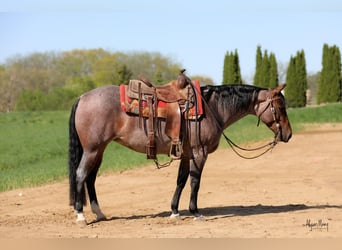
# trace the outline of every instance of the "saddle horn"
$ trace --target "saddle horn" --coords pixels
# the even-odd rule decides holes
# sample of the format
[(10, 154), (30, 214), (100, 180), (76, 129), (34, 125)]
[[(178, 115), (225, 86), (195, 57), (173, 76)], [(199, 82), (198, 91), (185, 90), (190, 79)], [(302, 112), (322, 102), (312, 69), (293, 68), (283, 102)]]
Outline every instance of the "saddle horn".
[(187, 77), (184, 73), (186, 70), (187, 69), (184, 69), (180, 70), (180, 71), (179, 75), (177, 79), (179, 88), (183, 89), (184, 88), (190, 83), (191, 83), (191, 79)]

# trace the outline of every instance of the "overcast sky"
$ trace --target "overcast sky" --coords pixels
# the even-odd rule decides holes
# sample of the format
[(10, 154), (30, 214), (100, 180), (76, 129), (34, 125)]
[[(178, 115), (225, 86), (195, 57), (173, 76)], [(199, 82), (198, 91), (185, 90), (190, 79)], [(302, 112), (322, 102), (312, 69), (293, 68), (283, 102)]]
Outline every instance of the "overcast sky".
[(0, 0), (0, 63), (5, 63), (7, 59), (18, 54), (27, 55), (34, 52), (63, 51), (74, 49), (85, 49), (102, 48), (113, 52), (120, 51), (124, 52), (139, 51), (159, 52), (184, 66), (189, 75), (199, 74), (210, 77), (217, 83), (221, 83), (224, 56), (227, 51), (238, 50), (242, 75), (246, 80), (252, 80), (255, 68), (255, 55), (257, 46), (261, 45), (263, 50), (275, 53), (278, 63), (287, 63), (291, 56), (301, 49), (305, 51), (308, 73), (321, 70), (322, 44), (336, 45), (342, 50), (342, 1), (338, 0), (250, 0), (213, 0), (209, 1), (193, 0), (174, 0), (170, 1), (152, 0), (139, 1), (135, 0), (114, 1), (106, 0), (73, 0), (46, 1), (40, 0), (14, 0), (8, 1)]

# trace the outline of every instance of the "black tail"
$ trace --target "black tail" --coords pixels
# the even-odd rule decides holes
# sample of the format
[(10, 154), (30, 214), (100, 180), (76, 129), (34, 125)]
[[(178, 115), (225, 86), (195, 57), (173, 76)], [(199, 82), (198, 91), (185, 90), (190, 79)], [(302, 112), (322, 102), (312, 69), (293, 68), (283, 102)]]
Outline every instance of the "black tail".
[[(72, 207), (75, 203), (77, 189), (76, 176), (76, 172), (82, 157), (83, 153), (83, 149), (79, 139), (78, 133), (77, 133), (75, 125), (75, 114), (78, 106), (79, 100), (80, 99), (77, 99), (74, 104), (72, 108), (69, 120), (69, 186), (70, 204)], [(86, 201), (84, 188), (83, 191), (82, 196), (84, 203)]]

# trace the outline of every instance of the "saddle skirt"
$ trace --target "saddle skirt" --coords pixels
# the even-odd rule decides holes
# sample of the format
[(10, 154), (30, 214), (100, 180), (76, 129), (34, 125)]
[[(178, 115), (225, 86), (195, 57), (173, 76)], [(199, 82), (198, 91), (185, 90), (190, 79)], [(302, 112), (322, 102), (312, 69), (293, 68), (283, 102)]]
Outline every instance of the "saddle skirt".
[[(140, 109), (143, 117), (149, 117), (150, 113), (149, 106), (147, 102), (147, 96), (156, 95), (158, 99), (157, 102), (157, 112), (156, 110), (157, 117), (163, 118), (167, 118), (168, 111), (171, 107), (170, 103), (176, 102), (180, 100), (184, 100), (184, 94), (180, 93), (175, 93), (169, 90), (171, 85), (158, 86), (157, 88), (152, 88), (148, 86), (143, 82), (139, 80), (131, 80), (129, 85), (120, 85), (120, 100), (121, 108), (124, 112), (129, 113), (135, 115), (139, 115), (139, 83), (141, 92), (140, 101)], [(192, 98), (197, 101), (197, 104), (192, 106), (185, 114), (185, 119), (199, 119), (203, 113), (203, 109), (200, 88), (200, 84), (198, 80), (194, 80), (193, 83), (196, 89), (195, 94), (197, 98)], [(197, 106), (197, 112), (195, 111)]]

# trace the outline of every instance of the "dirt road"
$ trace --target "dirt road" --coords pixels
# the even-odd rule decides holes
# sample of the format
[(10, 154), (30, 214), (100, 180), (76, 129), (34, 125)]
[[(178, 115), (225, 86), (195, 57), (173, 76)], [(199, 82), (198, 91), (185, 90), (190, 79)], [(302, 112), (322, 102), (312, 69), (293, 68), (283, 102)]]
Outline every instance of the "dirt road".
[(97, 189), (101, 207), (109, 220), (96, 223), (88, 205), (84, 210), (89, 225), (83, 227), (76, 224), (74, 212), (68, 205), (68, 181), (35, 188), (21, 189), (0, 193), (0, 238), (77, 238), (81, 237), (98, 238), (188, 238), (199, 237), (214, 238), (218, 237), (259, 238), (299, 238), (331, 238), (342, 237), (342, 124), (318, 126), (304, 132), (295, 134), (288, 144), (281, 143), (271, 152), (256, 160), (244, 160), (238, 157), (229, 149), (222, 149), (209, 156), (203, 175), (198, 204), (201, 212), (206, 219), (202, 221), (194, 221), (187, 211), (189, 200), (189, 186), (185, 189), (180, 202), (181, 220), (170, 220), (170, 202), (175, 186), (177, 171), (177, 164), (161, 170), (156, 170), (153, 165), (120, 173), (99, 176), (97, 180)]

